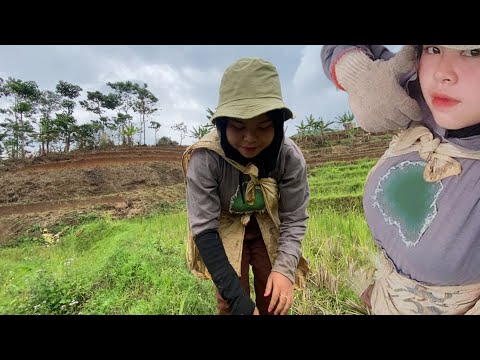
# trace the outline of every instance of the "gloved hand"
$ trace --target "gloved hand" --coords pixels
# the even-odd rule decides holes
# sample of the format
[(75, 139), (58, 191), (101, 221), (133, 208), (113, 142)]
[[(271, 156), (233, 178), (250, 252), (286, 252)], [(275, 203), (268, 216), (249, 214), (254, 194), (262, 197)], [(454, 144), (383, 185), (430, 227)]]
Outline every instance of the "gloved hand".
[(422, 115), (418, 103), (407, 94), (406, 90), (399, 85), (399, 80), (402, 75), (414, 70), (416, 65), (416, 55), (415, 46), (406, 45), (394, 56), (388, 60), (371, 60), (361, 49), (349, 51), (339, 59), (335, 65), (334, 72), (339, 85), (348, 92), (350, 108), (362, 128), (369, 132), (378, 132), (407, 127), (411, 121), (421, 121)]
[(224, 249), (221, 239), (217, 230), (209, 229), (196, 236), (194, 239), (200, 254), (222, 298), (228, 302), (231, 315), (250, 315), (254, 314), (255, 308), (255, 303), (251, 300), (249, 296), (241, 286), (239, 278), (229, 261)]

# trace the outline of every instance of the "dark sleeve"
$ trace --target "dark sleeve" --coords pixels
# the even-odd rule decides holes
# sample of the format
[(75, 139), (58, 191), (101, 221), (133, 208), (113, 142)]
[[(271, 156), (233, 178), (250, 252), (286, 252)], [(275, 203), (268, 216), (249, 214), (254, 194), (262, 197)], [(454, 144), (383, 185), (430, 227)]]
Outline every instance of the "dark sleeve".
[(256, 306), (241, 286), (240, 281), (235, 271), (229, 261), (226, 254), (221, 240), (218, 231), (209, 229), (203, 232), (194, 238), (196, 244), (200, 254), (212, 278), (222, 297), (229, 303), (230, 309), (232, 315), (252, 315)]
[(321, 54), (320, 55), (324, 72), (328, 79), (332, 81), (332, 66), (336, 63), (340, 56), (349, 51), (356, 49), (361, 49), (369, 56), (374, 60), (381, 59), (388, 60), (395, 54), (382, 45), (324, 45), (321, 50)]

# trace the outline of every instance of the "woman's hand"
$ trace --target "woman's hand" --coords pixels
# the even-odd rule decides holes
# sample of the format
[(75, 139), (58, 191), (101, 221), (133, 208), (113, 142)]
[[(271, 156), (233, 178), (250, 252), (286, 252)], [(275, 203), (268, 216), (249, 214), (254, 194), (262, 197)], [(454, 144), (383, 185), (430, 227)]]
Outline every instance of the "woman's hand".
[(270, 312), (274, 310), (275, 315), (281, 314), (282, 315), (286, 315), (289, 309), (293, 302), (293, 284), (287, 277), (280, 273), (276, 272), (271, 272), (268, 278), (264, 296), (272, 295), (268, 310)]
[(374, 61), (361, 50), (349, 51), (338, 60), (335, 66), (335, 72), (338, 85), (348, 92), (350, 107), (361, 128), (369, 132), (377, 132), (403, 128), (407, 128), (412, 121), (422, 121), (422, 113), (420, 107), (416, 101), (408, 95), (405, 89), (400, 86), (399, 82), (403, 75), (414, 72), (417, 65), (415, 46), (405, 45), (397, 54), (387, 61), (380, 59)]

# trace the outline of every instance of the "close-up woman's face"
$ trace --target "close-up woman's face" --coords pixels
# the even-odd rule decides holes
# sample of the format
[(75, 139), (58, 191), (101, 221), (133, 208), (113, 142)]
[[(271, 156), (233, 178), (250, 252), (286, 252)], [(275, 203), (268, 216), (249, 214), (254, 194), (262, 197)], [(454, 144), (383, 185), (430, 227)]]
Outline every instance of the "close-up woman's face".
[(423, 45), (418, 71), (420, 84), (424, 98), (430, 109), (437, 124), (444, 128), (454, 130), (480, 123), (480, 49), (470, 50), (456, 50), (437, 45)]
[(246, 158), (253, 158), (256, 156), (271, 144), (274, 138), (275, 132), (272, 119), (265, 113), (250, 119), (238, 119), (230, 118), (228, 121), (226, 131), (227, 139), (231, 146), (241, 153), (240, 154)]

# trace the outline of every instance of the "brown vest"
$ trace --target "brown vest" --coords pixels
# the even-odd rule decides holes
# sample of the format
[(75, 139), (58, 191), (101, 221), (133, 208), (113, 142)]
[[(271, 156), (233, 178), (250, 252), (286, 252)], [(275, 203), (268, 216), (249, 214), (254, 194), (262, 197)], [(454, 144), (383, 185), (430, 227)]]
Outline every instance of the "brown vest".
[[(278, 189), (276, 180), (272, 178), (264, 178), (258, 179), (258, 168), (253, 164), (248, 164), (246, 167), (228, 158), (221, 147), (217, 131), (214, 130), (192, 145), (187, 148), (182, 157), (182, 163), (184, 175), (186, 174), (191, 155), (194, 150), (200, 148), (206, 148), (216, 152), (229, 163), (243, 173), (250, 176), (245, 195), (247, 203), (253, 204), (255, 197), (255, 187), (259, 186), (263, 194), (266, 211), (261, 213), (254, 213), (264, 240), (271, 263), (274, 264), (277, 254), (277, 243), (279, 236), (280, 221), (278, 214)], [(245, 227), (249, 222), (251, 214), (233, 214), (222, 210), (219, 221), (220, 225), (218, 230), (229, 261), (239, 276), (241, 272), (241, 263), (243, 244), (245, 233)], [(187, 264), (192, 273), (200, 278), (207, 279), (211, 278), (194, 242), (192, 234), (189, 227), (187, 243)], [(301, 256), (295, 275), (295, 286), (303, 289), (306, 285), (306, 276), (308, 272), (308, 265), (305, 259)]]

